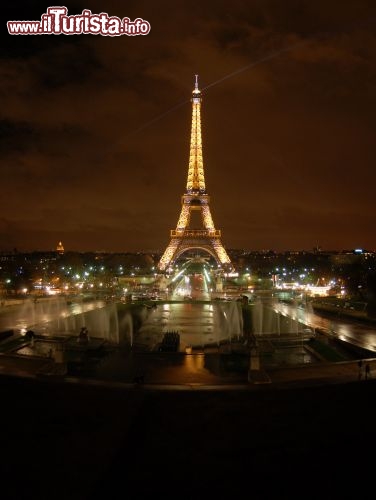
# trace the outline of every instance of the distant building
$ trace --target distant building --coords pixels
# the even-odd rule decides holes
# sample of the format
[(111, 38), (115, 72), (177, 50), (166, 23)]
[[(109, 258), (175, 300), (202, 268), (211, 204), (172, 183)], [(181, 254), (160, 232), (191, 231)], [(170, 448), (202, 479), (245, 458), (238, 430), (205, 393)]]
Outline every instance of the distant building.
[(56, 250), (58, 253), (62, 255), (63, 253), (64, 255), (64, 249), (63, 245), (61, 241), (59, 241), (58, 246), (57, 244)]

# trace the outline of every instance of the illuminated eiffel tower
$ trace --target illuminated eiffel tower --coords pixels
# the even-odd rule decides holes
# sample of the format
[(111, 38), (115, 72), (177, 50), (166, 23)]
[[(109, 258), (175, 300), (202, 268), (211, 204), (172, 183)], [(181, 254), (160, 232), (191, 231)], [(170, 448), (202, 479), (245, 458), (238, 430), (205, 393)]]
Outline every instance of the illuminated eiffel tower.
[[(206, 192), (203, 162), (201, 128), (201, 105), (202, 99), (201, 92), (198, 87), (198, 75), (195, 77), (195, 87), (192, 93), (192, 121), (188, 175), (185, 193), (182, 197), (182, 208), (176, 229), (171, 231), (171, 240), (159, 262), (158, 267), (160, 271), (165, 271), (185, 252), (189, 250), (202, 250), (210, 254), (224, 270), (232, 270), (233, 266), (227, 253), (221, 242), (221, 231), (215, 228), (209, 207), (210, 197)], [(190, 228), (191, 211), (201, 211), (202, 228), (198, 229)]]

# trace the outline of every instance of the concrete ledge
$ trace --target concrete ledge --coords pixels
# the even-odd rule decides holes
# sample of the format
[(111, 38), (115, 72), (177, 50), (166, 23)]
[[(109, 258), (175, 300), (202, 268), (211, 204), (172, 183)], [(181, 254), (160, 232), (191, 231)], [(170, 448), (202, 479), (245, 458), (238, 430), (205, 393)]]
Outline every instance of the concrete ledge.
[(64, 377), (67, 373), (67, 368), (66, 363), (49, 363), (40, 368), (36, 375), (39, 377), (53, 378), (58, 377), (56, 378)]
[(249, 370), (248, 373), (248, 382), (254, 384), (270, 384), (271, 380), (267, 373), (263, 370)]

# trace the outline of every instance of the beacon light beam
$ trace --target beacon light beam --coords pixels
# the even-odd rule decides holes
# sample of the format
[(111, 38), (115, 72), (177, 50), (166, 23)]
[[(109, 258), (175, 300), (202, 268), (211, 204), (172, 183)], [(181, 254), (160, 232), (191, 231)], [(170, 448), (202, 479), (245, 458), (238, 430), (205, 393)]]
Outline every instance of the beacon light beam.
[[(335, 34), (342, 33), (338, 31), (334, 33), (320, 33), (309, 39), (303, 40), (275, 51), (234, 71), (224, 76), (202, 88), (202, 91), (208, 90), (212, 87), (222, 83), (229, 79), (234, 77), (258, 65), (269, 61), (285, 53), (287, 53), (302, 45), (306, 44), (316, 39), (323, 39), (331, 37)], [(170, 113), (181, 107), (189, 102), (188, 99), (177, 104), (171, 108), (142, 125), (137, 129), (129, 134), (128, 137), (138, 133), (166, 116)], [(352, 28), (360, 28), (364, 23), (359, 23)], [(367, 20), (368, 24), (376, 19), (375, 17)]]
[(185, 269), (182, 270), (176, 274), (172, 280), (170, 281), (172, 282), (176, 281), (185, 271)]
[(132, 132), (131, 132), (124, 138), (130, 137), (142, 131), (153, 124), (157, 122), (169, 114), (177, 109), (178, 109), (189, 102), (189, 98), (177, 104), (168, 110), (159, 115), (142, 125), (137, 129)]
[[(323, 40), (332, 37), (336, 34), (342, 34), (344, 31), (337, 31), (335, 32), (326, 32), (318, 33), (311, 38), (300, 41), (296, 43), (280, 49), (273, 52), (256, 61), (254, 61), (234, 71), (211, 83), (202, 89), (204, 91), (231, 78), (252, 68), (258, 65), (273, 59), (277, 57), (282, 54), (289, 52), (302, 45), (306, 44), (315, 40)], [(358, 23), (354, 24), (347, 29), (359, 29), (363, 26), (375, 21), (376, 17), (374, 17)]]
[(208, 89), (223, 82), (260, 64), (266, 62), (275, 58), (282, 54), (290, 51), (303, 44), (308, 42), (305, 40), (284, 48), (274, 52), (260, 59), (238, 69), (211, 83), (202, 89), (203, 91)]
[[(268, 55), (260, 59), (238, 69), (232, 72), (209, 84), (201, 90), (206, 90), (225, 81), (254, 67), (258, 65), (273, 59), (284, 53), (288, 52), (303, 44), (308, 42), (308, 40), (304, 40), (293, 45), (283, 48)], [(174, 111), (187, 104), (191, 100), (187, 99), (175, 105), (171, 108), (157, 116), (145, 123), (135, 130), (129, 133), (125, 138), (134, 136), (160, 120)]]

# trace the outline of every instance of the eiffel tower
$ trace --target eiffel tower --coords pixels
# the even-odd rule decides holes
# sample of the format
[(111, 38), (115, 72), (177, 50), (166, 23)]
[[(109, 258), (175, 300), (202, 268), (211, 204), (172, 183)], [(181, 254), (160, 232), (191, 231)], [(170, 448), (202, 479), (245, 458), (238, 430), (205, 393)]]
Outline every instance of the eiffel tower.
[[(206, 191), (204, 173), (202, 149), (201, 124), (201, 108), (202, 96), (198, 86), (198, 75), (195, 75), (195, 87), (192, 93), (192, 120), (189, 163), (186, 190), (182, 197), (182, 207), (176, 229), (170, 232), (170, 242), (158, 264), (158, 268), (161, 272), (166, 270), (185, 252), (189, 250), (202, 250), (213, 256), (217, 263), (225, 270), (233, 270), (232, 262), (221, 242), (221, 231), (215, 228), (209, 206), (210, 198)], [(190, 228), (191, 216), (192, 211), (201, 211), (201, 229)]]

